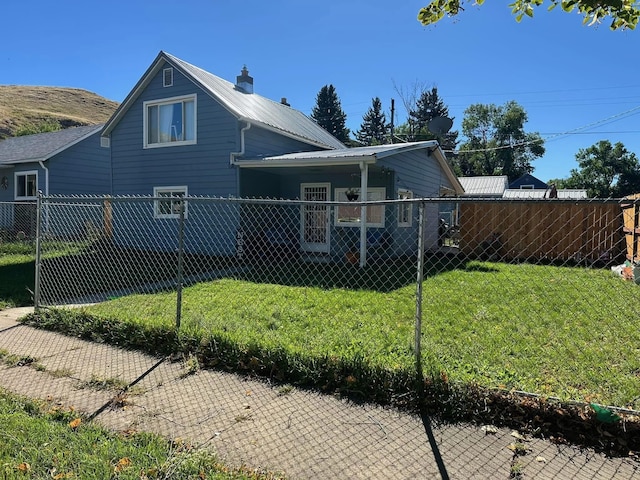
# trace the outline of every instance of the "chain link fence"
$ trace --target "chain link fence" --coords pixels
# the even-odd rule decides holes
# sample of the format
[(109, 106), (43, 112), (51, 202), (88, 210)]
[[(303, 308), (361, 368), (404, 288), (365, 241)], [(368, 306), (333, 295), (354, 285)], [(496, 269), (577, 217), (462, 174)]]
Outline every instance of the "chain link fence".
[[(42, 317), (34, 323), (90, 341), (86, 355), (65, 358), (89, 379), (120, 378), (126, 386), (118, 393), (128, 409), (114, 408), (113, 394), (91, 390), (104, 407), (94, 416), (108, 425), (152, 430), (212, 447), (230, 464), (258, 466), (294, 478), (379, 478), (454, 477), (509, 478), (518, 468), (544, 476), (544, 465), (578, 478), (607, 478), (610, 469), (622, 478), (632, 478), (635, 464), (583, 466), (563, 439), (614, 452), (638, 449), (638, 424), (630, 421), (640, 410), (640, 328), (637, 199), (603, 201), (431, 199), (367, 202), (317, 202), (181, 197), (41, 197), (29, 231), (37, 231), (35, 304)], [(71, 374), (59, 394), (79, 405), (93, 397), (66, 389), (76, 382)], [(512, 448), (514, 427), (527, 436), (528, 457)], [(534, 436), (558, 439), (554, 456)], [(89, 305), (60, 315), (49, 307), (72, 306)], [(74, 367), (64, 363), (46, 366), (50, 372)], [(451, 421), (475, 422), (471, 431)], [(56, 346), (43, 336), (43, 352)], [(118, 345), (117, 359), (105, 344)]]

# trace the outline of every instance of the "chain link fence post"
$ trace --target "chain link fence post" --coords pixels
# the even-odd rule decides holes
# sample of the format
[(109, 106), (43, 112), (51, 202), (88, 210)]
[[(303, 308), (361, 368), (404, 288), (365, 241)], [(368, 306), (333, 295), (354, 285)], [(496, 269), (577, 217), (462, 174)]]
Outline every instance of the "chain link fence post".
[(37, 313), (40, 308), (41, 259), (41, 240), (42, 230), (41, 226), (42, 212), (42, 192), (38, 191), (36, 203), (36, 224), (35, 253), (35, 267), (34, 290), (34, 309)]
[(182, 308), (182, 298), (183, 276), (183, 261), (184, 239), (185, 202), (184, 200), (179, 203), (179, 218), (178, 241), (177, 270), (177, 283), (176, 288), (177, 288), (176, 311), (176, 329), (179, 329), (181, 324)]
[(422, 386), (423, 371), (422, 373), (421, 345), (422, 319), (422, 292), (424, 273), (424, 219), (425, 203), (421, 201), (418, 205), (418, 227), (417, 250), (416, 292), (415, 332), (415, 355), (416, 377)]

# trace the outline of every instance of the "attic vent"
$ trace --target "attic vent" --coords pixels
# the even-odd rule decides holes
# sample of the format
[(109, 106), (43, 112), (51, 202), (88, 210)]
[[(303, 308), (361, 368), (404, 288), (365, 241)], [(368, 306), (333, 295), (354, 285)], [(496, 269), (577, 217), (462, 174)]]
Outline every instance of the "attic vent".
[(173, 86), (173, 68), (167, 68), (163, 70), (163, 86), (165, 87), (169, 87)]
[(110, 137), (100, 137), (100, 146), (104, 148), (110, 148)]

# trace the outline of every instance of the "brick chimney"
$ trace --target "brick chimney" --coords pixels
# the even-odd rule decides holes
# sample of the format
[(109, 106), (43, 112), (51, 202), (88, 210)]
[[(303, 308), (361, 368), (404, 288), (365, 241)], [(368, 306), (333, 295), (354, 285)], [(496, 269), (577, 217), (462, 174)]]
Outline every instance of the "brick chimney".
[(253, 78), (249, 74), (246, 64), (241, 71), (241, 75), (236, 77), (236, 87), (246, 93), (253, 93)]

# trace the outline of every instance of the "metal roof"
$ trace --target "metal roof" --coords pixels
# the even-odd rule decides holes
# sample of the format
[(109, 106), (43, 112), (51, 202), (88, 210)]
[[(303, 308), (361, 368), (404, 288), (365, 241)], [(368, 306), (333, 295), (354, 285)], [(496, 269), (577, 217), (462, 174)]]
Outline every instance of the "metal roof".
[[(549, 189), (506, 189), (503, 195), (503, 198), (516, 199), (537, 199), (548, 198)], [(557, 199), (584, 199), (588, 198), (586, 189), (557, 189)]]
[(108, 135), (151, 79), (167, 63), (180, 71), (215, 99), (237, 118), (280, 133), (314, 146), (327, 149), (345, 149), (345, 145), (303, 113), (279, 102), (274, 101), (254, 93), (247, 93), (240, 89), (234, 84), (165, 52), (161, 51), (153, 63), (106, 125), (102, 135)]
[(102, 125), (97, 125), (74, 127), (57, 131), (16, 137), (11, 137), (4, 140), (0, 141), (0, 165), (9, 165), (21, 163), (44, 161), (97, 132), (104, 126)]
[(464, 188), (466, 196), (492, 196), (501, 197), (506, 189), (508, 188), (508, 177), (505, 175), (501, 176), (485, 176), (463, 177), (457, 177)]
[(236, 164), (242, 168), (258, 168), (299, 167), (318, 166), (323, 167), (341, 165), (356, 165), (362, 162), (374, 164), (383, 158), (415, 150), (427, 150), (437, 161), (457, 193), (461, 194), (463, 189), (448, 163), (445, 155), (437, 141), (418, 142), (338, 149), (334, 150), (293, 153), (257, 159), (238, 160)]

